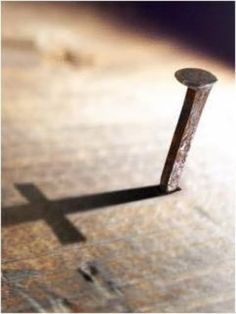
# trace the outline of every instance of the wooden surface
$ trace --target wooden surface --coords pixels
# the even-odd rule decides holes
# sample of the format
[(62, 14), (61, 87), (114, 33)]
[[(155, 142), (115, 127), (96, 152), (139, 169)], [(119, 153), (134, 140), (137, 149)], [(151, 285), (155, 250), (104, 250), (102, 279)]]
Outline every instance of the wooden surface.
[[(3, 4), (3, 43), (2, 196), (2, 270), (2, 312), (234, 312), (233, 178), (235, 157), (232, 151), (233, 135), (234, 86), (233, 71), (217, 61), (195, 51), (172, 38), (165, 38), (157, 31), (156, 37), (148, 37), (141, 31), (134, 32), (101, 13), (97, 13), (92, 4), (68, 5), (61, 3), (4, 3)], [(182, 191), (164, 197), (154, 197), (155, 186), (158, 182), (185, 94), (185, 88), (174, 79), (174, 71), (184, 67), (200, 67), (212, 71), (219, 79), (212, 91), (203, 114), (181, 181)]]

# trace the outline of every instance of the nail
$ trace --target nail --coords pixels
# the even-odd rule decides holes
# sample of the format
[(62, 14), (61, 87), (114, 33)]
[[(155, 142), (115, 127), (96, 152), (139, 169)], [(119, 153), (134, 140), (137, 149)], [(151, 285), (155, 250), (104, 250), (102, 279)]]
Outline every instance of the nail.
[(193, 68), (186, 68), (177, 71), (175, 74), (177, 80), (188, 87), (184, 102), (174, 134), (164, 167), (161, 177), (161, 181), (160, 185), (162, 190), (166, 192), (170, 192), (179, 188), (179, 183), (189, 149), (195, 132), (200, 119), (201, 114), (213, 84), (218, 80), (215, 76), (209, 72), (201, 69)]

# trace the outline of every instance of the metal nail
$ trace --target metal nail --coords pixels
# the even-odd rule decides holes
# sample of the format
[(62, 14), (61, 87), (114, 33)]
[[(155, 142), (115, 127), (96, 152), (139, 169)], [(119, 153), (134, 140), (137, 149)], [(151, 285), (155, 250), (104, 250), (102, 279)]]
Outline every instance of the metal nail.
[(218, 80), (215, 76), (209, 72), (198, 68), (186, 68), (177, 71), (175, 74), (177, 80), (188, 87), (184, 102), (174, 134), (164, 167), (161, 177), (161, 181), (160, 185), (162, 190), (166, 192), (170, 192), (179, 188), (179, 183), (189, 149), (203, 109), (213, 84)]

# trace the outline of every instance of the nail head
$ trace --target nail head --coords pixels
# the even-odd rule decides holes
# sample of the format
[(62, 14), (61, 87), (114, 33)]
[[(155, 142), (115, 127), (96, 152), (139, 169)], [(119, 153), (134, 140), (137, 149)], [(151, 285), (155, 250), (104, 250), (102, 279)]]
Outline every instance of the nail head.
[(185, 68), (177, 71), (176, 70), (175, 76), (178, 81), (183, 84), (189, 87), (194, 89), (203, 88), (209, 87), (214, 84), (217, 80), (216, 76), (209, 72), (205, 70), (197, 68)]

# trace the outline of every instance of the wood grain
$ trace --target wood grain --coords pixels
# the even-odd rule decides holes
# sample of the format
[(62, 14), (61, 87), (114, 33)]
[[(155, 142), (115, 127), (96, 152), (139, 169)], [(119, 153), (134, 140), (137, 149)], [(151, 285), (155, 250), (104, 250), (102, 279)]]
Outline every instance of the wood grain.
[[(2, 234), (2, 312), (211, 312), (232, 312), (234, 308), (234, 272), (233, 207), (232, 203), (234, 159), (228, 137), (234, 103), (233, 71), (222, 64), (172, 39), (163, 37), (157, 30), (157, 37), (148, 38), (141, 32), (134, 33), (100, 14), (91, 5), (83, 4), (43, 3), (3, 2), (3, 141), (2, 184), (3, 207)], [(182, 191), (167, 196), (133, 200), (133, 202), (114, 203), (101, 208), (96, 205), (101, 193), (113, 192), (113, 202), (117, 192), (157, 185), (181, 106), (185, 90), (175, 80), (173, 72), (186, 66), (211, 68), (222, 80), (209, 99), (181, 184)], [(221, 101), (223, 94), (228, 101), (223, 110)], [(224, 150), (219, 144), (221, 137), (225, 138)], [(219, 116), (223, 127), (219, 131), (218, 122)], [(80, 204), (71, 202), (80, 199)], [(27, 215), (33, 218), (27, 221)]]

